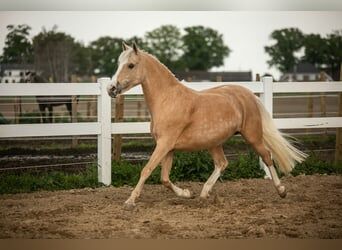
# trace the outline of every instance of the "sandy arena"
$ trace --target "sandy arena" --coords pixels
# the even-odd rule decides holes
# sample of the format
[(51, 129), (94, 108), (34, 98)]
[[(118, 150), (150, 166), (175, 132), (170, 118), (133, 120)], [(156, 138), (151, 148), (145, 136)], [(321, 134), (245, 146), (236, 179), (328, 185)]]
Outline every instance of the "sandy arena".
[(310, 176), (287, 177), (282, 180), (288, 190), (288, 195), (284, 200), (279, 197), (269, 180), (258, 179), (218, 182), (208, 200), (203, 200), (198, 197), (203, 184), (187, 182), (178, 184), (191, 190), (195, 196), (192, 200), (179, 198), (161, 185), (146, 185), (134, 211), (125, 211), (122, 205), (130, 193), (132, 187), (104, 187), (96, 189), (85, 189), (50, 192), (43, 191), (27, 194), (5, 195), (0, 196), (0, 238), (157, 238), (165, 239), (182, 238), (337, 238), (342, 238), (342, 176), (314, 175)]

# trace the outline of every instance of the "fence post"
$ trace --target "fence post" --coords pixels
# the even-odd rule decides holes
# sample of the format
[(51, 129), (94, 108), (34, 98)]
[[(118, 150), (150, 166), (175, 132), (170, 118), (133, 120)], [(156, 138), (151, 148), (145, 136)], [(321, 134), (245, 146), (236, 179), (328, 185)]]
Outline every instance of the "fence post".
[(100, 133), (98, 136), (98, 181), (106, 185), (111, 185), (111, 99), (107, 92), (107, 87), (110, 82), (110, 78), (101, 78), (97, 80), (100, 85), (101, 95), (98, 96), (97, 106), (98, 112), (98, 121), (100, 124)]
[[(72, 115), (71, 119), (72, 123), (76, 123), (77, 121), (77, 108), (78, 110), (77, 96), (72, 96)], [(73, 148), (77, 147), (78, 143), (78, 138), (77, 136), (73, 136), (72, 141), (72, 148)]]
[[(325, 92), (321, 92), (320, 95), (320, 105), (321, 117), (326, 117), (326, 98), (325, 94), (326, 94)], [(321, 71), (319, 77), (319, 81), (324, 81), (325, 83), (326, 79), (327, 81), (324, 71)], [(324, 134), (327, 135), (327, 128), (324, 128)]]
[[(258, 74), (257, 72), (255, 81), (260, 82), (261, 80), (259, 72)], [(259, 93), (255, 93), (256, 96), (260, 97), (260, 94)]]
[(137, 113), (138, 121), (141, 121), (142, 120), (141, 116), (142, 102), (141, 100), (137, 99)]
[[(337, 128), (336, 133), (336, 139), (335, 156), (335, 162), (336, 164), (342, 162), (342, 128)], [(339, 108), (338, 115), (341, 116), (342, 116), (342, 93), (340, 93), (338, 94), (339, 98)]]
[[(341, 163), (342, 161), (342, 129), (340, 126), (336, 131), (336, 139), (335, 156), (335, 163)], [(338, 112), (338, 116), (342, 116), (342, 95), (341, 91), (338, 95), (339, 97), (339, 101), (338, 99), (339, 105)], [(340, 66), (340, 81), (342, 81), (342, 63)]]
[[(267, 111), (270, 113), (271, 117), (273, 117), (273, 78), (267, 76), (262, 78), (263, 86), (263, 93), (260, 94), (260, 98)], [(260, 156), (259, 159), (259, 163), (261, 167), (265, 172), (265, 179), (270, 179), (272, 178), (270, 172), (268, 168), (262, 160)]]
[[(120, 95), (116, 97), (115, 102), (115, 122), (121, 122), (123, 121), (124, 113), (124, 95)], [(120, 161), (121, 157), (122, 139), (122, 135), (119, 135), (115, 134), (114, 137), (114, 146), (113, 150), (114, 160), (116, 161)]]
[[(313, 96), (312, 98), (312, 94), (310, 91), (308, 94), (308, 101), (307, 105), (308, 109), (308, 117), (313, 117), (314, 103)], [(309, 79), (307, 75), (304, 76), (304, 81), (307, 82), (309, 81)], [(310, 129), (306, 129), (307, 133), (311, 130)]]
[(15, 124), (19, 124), (20, 123), (21, 115), (22, 117), (21, 102), (21, 98), (20, 96), (16, 96), (14, 99), (14, 113), (15, 121), (14, 119)]
[[(72, 110), (71, 114), (71, 122), (73, 123), (77, 122), (77, 115), (78, 107), (77, 96), (72, 96), (71, 99)], [(77, 147), (78, 143), (78, 138), (77, 136), (73, 136), (72, 139), (72, 148), (73, 148)], [(72, 75), (71, 78), (71, 82), (74, 83), (78, 82), (76, 75)]]

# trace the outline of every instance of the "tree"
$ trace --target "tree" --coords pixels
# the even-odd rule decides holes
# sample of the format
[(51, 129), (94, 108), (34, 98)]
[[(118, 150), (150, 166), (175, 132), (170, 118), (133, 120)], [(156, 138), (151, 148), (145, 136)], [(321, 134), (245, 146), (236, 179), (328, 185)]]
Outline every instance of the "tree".
[(318, 34), (308, 34), (310, 35), (305, 35), (304, 40), (304, 55), (302, 59), (302, 60), (310, 63), (316, 66), (319, 66), (324, 63), (324, 59), (325, 55), (327, 52), (327, 48), (325, 39), (323, 38)]
[(340, 65), (342, 61), (342, 30), (340, 30), (327, 35), (325, 38), (320, 36), (319, 34), (312, 34), (306, 35), (304, 40), (305, 54), (302, 60), (313, 64), (317, 67), (323, 68), (328, 71), (335, 80), (339, 80), (339, 75)]
[(79, 75), (89, 75), (87, 76), (94, 74), (93, 69), (93, 64), (91, 56), (91, 48), (84, 45), (83, 43), (79, 42), (75, 42), (73, 47), (72, 68), (72, 73)]
[(185, 28), (185, 34), (182, 38), (184, 51), (183, 55), (181, 59), (185, 65), (186, 68), (190, 70), (208, 70), (213, 67), (220, 66), (224, 64), (224, 58), (228, 56), (230, 52), (229, 47), (224, 44), (223, 38), (222, 34), (220, 34), (215, 30), (201, 26), (193, 26)]
[(324, 63), (330, 67), (332, 76), (334, 80), (339, 80), (340, 74), (340, 66), (342, 62), (342, 30), (339, 30), (327, 35), (326, 42), (326, 53), (324, 59)]
[(16, 26), (12, 25), (8, 25), (6, 29), (10, 32), (6, 36), (5, 44), (2, 56), (0, 56), (0, 63), (14, 63), (19, 64), (32, 63), (33, 59), (33, 51), (32, 44), (28, 36), (31, 29), (31, 27), (25, 24)]
[(299, 29), (295, 28), (287, 28), (285, 29), (276, 30), (271, 33), (271, 39), (275, 40), (275, 44), (270, 46), (265, 46), (265, 50), (269, 55), (272, 58), (266, 62), (272, 67), (274, 66), (283, 73), (287, 72), (293, 69), (299, 62), (300, 58), (294, 54), (301, 49), (303, 45), (304, 41), (304, 35)]
[(182, 53), (182, 43), (181, 34), (179, 30), (176, 26), (170, 25), (163, 25), (145, 34), (145, 42), (146, 50), (154, 55), (164, 64), (172, 70), (176, 70), (181, 68), (180, 60)]
[(46, 31), (45, 29), (33, 38), (34, 56), (35, 66), (37, 70), (42, 72), (42, 75), (46, 78), (52, 77), (53, 82), (69, 82), (71, 72), (72, 74), (73, 66), (74, 47), (75, 45), (74, 40), (71, 36), (66, 34), (62, 32), (58, 32), (56, 25), (52, 30)]
[(106, 35), (105, 37), (101, 37), (94, 41), (90, 43), (91, 54), (91, 58), (93, 65), (92, 64), (93, 71), (96, 75), (101, 76), (112, 76), (115, 72), (117, 68), (118, 64), (118, 58), (122, 51), (122, 43), (123, 39), (110, 37)]

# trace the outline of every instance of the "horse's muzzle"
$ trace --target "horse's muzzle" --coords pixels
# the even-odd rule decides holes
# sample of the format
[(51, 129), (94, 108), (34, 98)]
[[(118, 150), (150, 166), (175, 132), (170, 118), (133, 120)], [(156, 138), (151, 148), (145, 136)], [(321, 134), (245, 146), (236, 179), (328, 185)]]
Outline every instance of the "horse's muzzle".
[(115, 85), (114, 87), (114, 85), (109, 88), (107, 92), (108, 92), (109, 96), (113, 97), (111, 98), (116, 98), (117, 95), (121, 93), (122, 87), (121, 89), (121, 85), (118, 84), (117, 88)]

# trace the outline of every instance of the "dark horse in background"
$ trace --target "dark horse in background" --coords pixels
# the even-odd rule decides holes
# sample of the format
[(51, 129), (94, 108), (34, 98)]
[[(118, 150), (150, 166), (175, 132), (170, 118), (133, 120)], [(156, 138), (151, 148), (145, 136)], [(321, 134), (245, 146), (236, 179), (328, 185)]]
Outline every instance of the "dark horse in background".
[[(69, 113), (71, 120), (72, 114), (72, 96), (36, 96), (36, 100), (39, 106), (40, 113), (41, 115), (41, 122), (46, 123), (52, 123), (53, 121), (53, 107), (64, 105), (66, 105), (66, 107)], [(26, 75), (26, 81), (24, 82), (37, 83), (46, 83), (49, 81), (48, 80), (34, 72), (27, 72)], [(46, 110), (48, 110), (48, 114), (47, 115)]]

